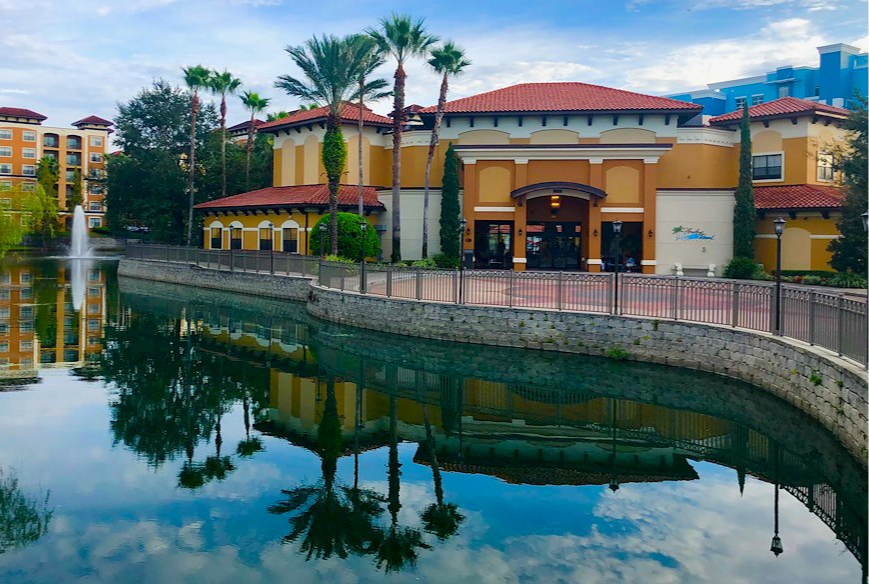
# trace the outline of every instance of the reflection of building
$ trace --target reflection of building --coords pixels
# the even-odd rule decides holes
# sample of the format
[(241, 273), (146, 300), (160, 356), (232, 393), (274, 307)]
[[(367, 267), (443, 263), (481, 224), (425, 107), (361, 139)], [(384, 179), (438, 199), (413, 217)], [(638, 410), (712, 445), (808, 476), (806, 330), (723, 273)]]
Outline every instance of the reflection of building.
[(62, 214), (67, 208), (67, 202), (74, 192), (76, 179), (80, 181), (82, 204), (90, 227), (103, 226), (105, 214), (103, 184), (105, 176), (105, 156), (111, 121), (95, 116), (89, 116), (73, 123), (73, 128), (59, 128), (42, 126), (45, 116), (27, 109), (6, 107), (0, 107), (0, 190), (22, 184), (24, 189), (30, 190), (35, 189), (38, 160), (44, 157), (50, 157), (57, 161), (59, 168), (58, 185), (58, 204)]
[[(37, 266), (13, 266), (0, 267), (0, 377), (35, 377), (37, 368), (49, 366), (74, 366), (83, 364), (100, 353), (106, 313), (105, 274), (93, 265), (86, 265), (79, 276), (83, 282), (73, 283), (73, 269), (69, 266), (61, 265), (54, 274), (42, 273)], [(81, 309), (74, 307), (73, 286), (84, 288)]]

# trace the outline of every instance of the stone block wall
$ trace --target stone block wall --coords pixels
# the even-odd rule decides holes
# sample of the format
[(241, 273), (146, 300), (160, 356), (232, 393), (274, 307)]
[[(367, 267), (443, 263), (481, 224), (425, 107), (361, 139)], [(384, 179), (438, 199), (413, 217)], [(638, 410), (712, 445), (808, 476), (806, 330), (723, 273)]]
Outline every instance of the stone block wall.
[(710, 325), (630, 317), (510, 308), (431, 303), (360, 295), (313, 286), (308, 311), (320, 319), (389, 333), (456, 342), (515, 347), (604, 356), (657, 363), (711, 372), (742, 380), (764, 389), (811, 415), (840, 440), (852, 455), (866, 464), (867, 452), (867, 388), (865, 371), (823, 350), (780, 337)]
[(310, 290), (311, 277), (262, 274), (223, 270), (207, 269), (190, 264), (143, 260), (125, 258), (119, 261), (118, 275), (122, 276), (198, 287), (250, 295), (261, 296), (286, 300), (306, 301)]

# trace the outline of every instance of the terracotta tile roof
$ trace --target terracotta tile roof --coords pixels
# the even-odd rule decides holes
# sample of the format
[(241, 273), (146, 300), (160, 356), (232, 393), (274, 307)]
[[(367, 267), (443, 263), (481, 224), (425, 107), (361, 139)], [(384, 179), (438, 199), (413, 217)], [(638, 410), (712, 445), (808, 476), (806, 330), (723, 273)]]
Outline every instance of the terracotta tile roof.
[[(325, 120), (329, 110), (328, 105), (310, 110), (300, 110), (291, 114), (290, 116), (262, 124), (257, 130), (266, 131), (291, 126), (303, 123), (310, 123), (314, 121)], [(369, 124), (392, 125), (392, 119), (375, 113), (366, 107), (363, 110), (363, 122)], [(340, 118), (345, 121), (352, 122), (357, 122), (359, 117), (359, 109), (357, 104), (345, 103), (340, 113)]]
[(77, 127), (81, 125), (88, 125), (92, 124), (99, 125), (113, 125), (112, 121), (93, 115), (87, 117), (72, 123), (72, 126)]
[(844, 192), (840, 188), (832, 186), (803, 184), (799, 185), (775, 186), (764, 186), (754, 187), (755, 205), (757, 210), (774, 209), (809, 209), (838, 208), (842, 206), (844, 201)]
[[(283, 207), (304, 205), (319, 206), (327, 206), (329, 202), (328, 197), (328, 186), (323, 184), (293, 186), (269, 187), (198, 204), (194, 208), (201, 209), (214, 209), (254, 207)], [(358, 185), (339, 185), (338, 205), (355, 208), (358, 204)], [(366, 186), (363, 191), (363, 203), (366, 208), (379, 209), (385, 208), (377, 197), (377, 192), (374, 187)]]
[[(816, 113), (847, 117), (850, 112), (844, 109), (793, 97), (786, 97), (749, 107), (749, 115), (751, 119), (782, 116), (786, 116), (790, 114), (812, 114)], [(710, 124), (726, 123), (740, 120), (742, 116), (742, 109), (709, 119)]]
[(36, 119), (43, 122), (48, 117), (28, 109), (11, 107), (0, 107), (0, 116), (17, 117)]
[[(623, 90), (576, 82), (558, 82), (556, 83), (529, 83), (516, 85), (480, 94), (447, 102), (444, 107), (446, 113), (531, 112), (585, 112), (604, 111), (608, 112), (648, 110), (668, 110), (699, 113), (703, 106), (668, 98), (646, 95)], [(420, 113), (435, 113), (436, 105), (421, 109)]]
[[(247, 130), (250, 124), (250, 120), (246, 120), (234, 125), (227, 128), (227, 132), (232, 132), (236, 131)], [(259, 119), (254, 119), (253, 123), (255, 128), (258, 128), (267, 122)]]

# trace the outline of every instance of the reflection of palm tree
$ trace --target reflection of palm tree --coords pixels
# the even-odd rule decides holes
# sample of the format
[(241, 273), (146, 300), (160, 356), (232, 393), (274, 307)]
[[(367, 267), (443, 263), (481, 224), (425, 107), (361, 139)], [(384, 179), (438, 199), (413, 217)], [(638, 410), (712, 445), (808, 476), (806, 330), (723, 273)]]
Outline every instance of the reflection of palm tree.
[(426, 434), (426, 447), (430, 457), (436, 497), (436, 502), (428, 506), (423, 513), (422, 517), (426, 531), (435, 535), (441, 540), (447, 539), (457, 532), (460, 524), (464, 520), (464, 516), (458, 512), (456, 504), (450, 503), (444, 503), (444, 494), (441, 476), (437, 458), (436, 443), (429, 420), (427, 404), (423, 403), (422, 407)]
[(13, 474), (4, 475), (0, 469), (0, 556), (7, 551), (27, 545), (36, 541), (47, 532), (52, 513), (47, 509), (48, 493), (44, 500), (33, 499), (29, 497), (20, 490), (17, 477)]
[(258, 452), (263, 450), (262, 442), (259, 437), (255, 437), (251, 438), (250, 433), (250, 397), (247, 386), (245, 387), (243, 398), (243, 414), (246, 438), (238, 443), (236, 451), (239, 456), (245, 457), (249, 457)]

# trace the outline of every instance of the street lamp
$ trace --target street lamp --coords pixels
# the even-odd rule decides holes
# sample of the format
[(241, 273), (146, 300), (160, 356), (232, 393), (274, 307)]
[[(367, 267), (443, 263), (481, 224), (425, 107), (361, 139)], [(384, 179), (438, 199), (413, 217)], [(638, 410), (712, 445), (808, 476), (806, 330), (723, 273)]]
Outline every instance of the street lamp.
[(464, 258), (464, 252), (463, 248), (465, 231), (467, 227), (467, 221), (464, 217), (460, 216), (459, 221), (459, 251), (460, 255), (459, 260), (459, 279), (458, 302), (459, 304), (463, 303)]
[(774, 229), (776, 237), (776, 258), (775, 313), (775, 334), (781, 334), (781, 238), (783, 234), (786, 222), (782, 217), (778, 217), (774, 222)]
[(320, 255), (321, 259), (325, 259), (325, 244), (326, 246), (325, 240), (327, 228), (326, 222), (321, 222), (319, 226), (320, 240)]
[(368, 222), (364, 218), (360, 217), (360, 262), (361, 266), (360, 277), (360, 293), (366, 293), (366, 278), (365, 245), (366, 230), (368, 226)]
[(613, 232), (615, 236), (615, 244), (616, 250), (615, 265), (614, 288), (614, 314), (618, 314), (619, 299), (618, 294), (618, 286), (621, 255), (621, 236), (623, 224), (622, 220), (616, 220), (612, 222)]

